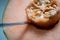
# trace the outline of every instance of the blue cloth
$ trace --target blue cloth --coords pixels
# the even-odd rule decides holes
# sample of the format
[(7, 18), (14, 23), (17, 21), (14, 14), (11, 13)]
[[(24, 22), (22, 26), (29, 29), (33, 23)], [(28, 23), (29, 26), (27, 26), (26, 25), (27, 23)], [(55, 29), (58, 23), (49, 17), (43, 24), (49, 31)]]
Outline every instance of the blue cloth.
[[(0, 23), (2, 23), (2, 16), (5, 9), (8, 2), (8, 0), (0, 0)], [(7, 40), (7, 39), (4, 34), (3, 32), (3, 28), (1, 26), (0, 28), (0, 40)]]

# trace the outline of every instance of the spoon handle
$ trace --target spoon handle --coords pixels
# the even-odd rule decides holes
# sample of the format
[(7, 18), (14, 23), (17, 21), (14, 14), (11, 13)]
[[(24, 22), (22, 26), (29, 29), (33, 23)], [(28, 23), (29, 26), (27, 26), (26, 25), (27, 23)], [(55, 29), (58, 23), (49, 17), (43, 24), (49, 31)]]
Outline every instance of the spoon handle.
[(29, 24), (29, 22), (18, 22), (16, 23), (0, 23), (0, 27), (10, 26), (17, 25)]

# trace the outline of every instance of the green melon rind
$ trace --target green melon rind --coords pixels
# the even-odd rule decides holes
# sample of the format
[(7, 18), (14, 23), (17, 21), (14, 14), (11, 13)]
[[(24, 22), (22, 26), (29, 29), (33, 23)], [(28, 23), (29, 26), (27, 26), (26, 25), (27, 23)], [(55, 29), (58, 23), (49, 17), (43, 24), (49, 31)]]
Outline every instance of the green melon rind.
[[(5, 11), (10, 1), (11, 0), (8, 0), (8, 1), (3, 12), (2, 19), (2, 24), (4, 19), (5, 13)], [(8, 39), (6, 40), (9, 40), (6, 33), (7, 33), (7, 31), (3, 26), (3, 33), (4, 33), (6, 38)]]

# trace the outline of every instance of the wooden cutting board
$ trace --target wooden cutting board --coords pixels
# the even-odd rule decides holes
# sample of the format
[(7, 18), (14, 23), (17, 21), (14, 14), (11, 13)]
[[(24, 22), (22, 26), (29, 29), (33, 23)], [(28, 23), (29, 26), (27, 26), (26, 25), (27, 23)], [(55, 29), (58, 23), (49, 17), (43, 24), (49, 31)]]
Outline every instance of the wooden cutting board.
[[(40, 30), (36, 29), (33, 25), (23, 24), (25, 25), (17, 25), (6, 27), (4, 27), (4, 30), (7, 35), (7, 37), (11, 40), (19, 40), (17, 39), (22, 40), (60, 40), (60, 22), (58, 22), (53, 29), (49, 30), (44, 30), (38, 29)], [(9, 22), (8, 23), (14, 22), (18, 22), (27, 21), (26, 16), (25, 9), (27, 6), (31, 1), (32, 0), (10, 0), (9, 4), (6, 9), (4, 18), (3, 22), (4, 20), (4, 24), (5, 23)], [(59, 2), (59, 0), (58, 0), (58, 4)], [(60, 5), (59, 3), (58, 5)]]

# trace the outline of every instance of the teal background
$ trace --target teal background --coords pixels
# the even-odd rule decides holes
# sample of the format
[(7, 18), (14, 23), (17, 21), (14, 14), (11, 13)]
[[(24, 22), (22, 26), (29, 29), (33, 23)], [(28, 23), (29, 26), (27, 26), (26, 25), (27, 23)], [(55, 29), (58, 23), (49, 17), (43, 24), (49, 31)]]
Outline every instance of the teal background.
[[(2, 16), (6, 7), (6, 6), (8, 2), (8, 0), (0, 0), (0, 23), (2, 23), (2, 17), (4, 16)], [(3, 32), (3, 28), (1, 26), (0, 28), (0, 40), (7, 40), (7, 39), (4, 34)]]

